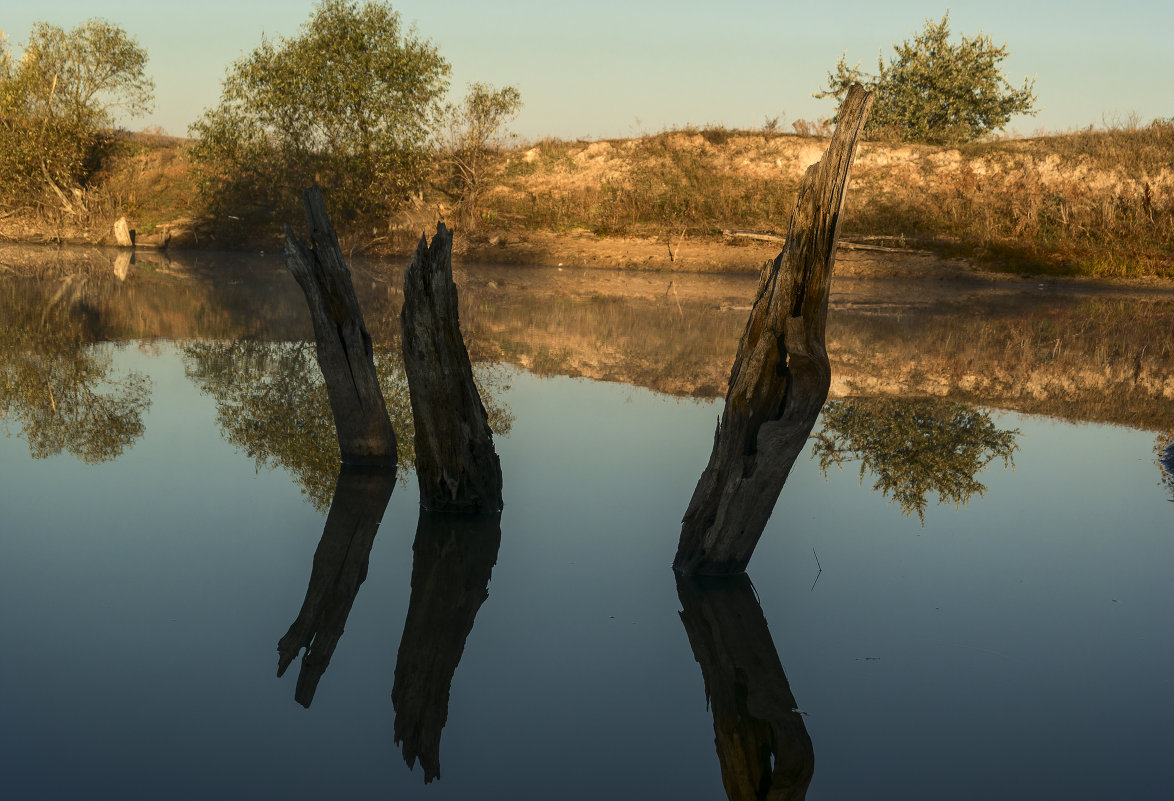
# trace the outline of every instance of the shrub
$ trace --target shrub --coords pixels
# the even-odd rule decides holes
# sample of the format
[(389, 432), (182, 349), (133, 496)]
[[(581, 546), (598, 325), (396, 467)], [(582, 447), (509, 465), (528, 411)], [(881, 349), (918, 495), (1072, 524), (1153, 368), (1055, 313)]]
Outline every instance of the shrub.
[(232, 66), (224, 82), (219, 105), (206, 111), (190, 130), (200, 141), (191, 149), (201, 187), (213, 207), (288, 213), (297, 208), (301, 189), (317, 182), (327, 197), (332, 212), (341, 220), (366, 218), (394, 208), (422, 186), (429, 166), (428, 143), (451, 70), (434, 45), (402, 27), (399, 15), (384, 3), (322, 0), (295, 38), (264, 39), (258, 48)]
[(20, 61), (14, 60), (5, 40), (0, 37), (0, 200), (10, 201), (52, 189), (67, 208), (70, 202), (62, 191), (82, 183), (95, 164), (94, 155), (118, 114), (137, 115), (149, 111), (153, 103), (153, 84), (145, 71), (148, 55), (124, 30), (100, 19), (91, 19), (68, 31), (42, 22), (34, 23)]
[(996, 46), (988, 35), (980, 34), (951, 45), (948, 12), (937, 22), (927, 19), (923, 30), (912, 39), (894, 46), (895, 54), (887, 65), (879, 55), (877, 75), (864, 74), (857, 65), (849, 69), (844, 55), (828, 77), (829, 87), (814, 94), (815, 98), (834, 97), (840, 103), (853, 83), (862, 83), (877, 96), (865, 130), (866, 135), (903, 141), (948, 144), (971, 141), (1003, 128), (1014, 114), (1035, 114), (1034, 80), (1025, 80), (1022, 88), (1016, 89), (1006, 79), (998, 67), (1008, 54), (1006, 45)]

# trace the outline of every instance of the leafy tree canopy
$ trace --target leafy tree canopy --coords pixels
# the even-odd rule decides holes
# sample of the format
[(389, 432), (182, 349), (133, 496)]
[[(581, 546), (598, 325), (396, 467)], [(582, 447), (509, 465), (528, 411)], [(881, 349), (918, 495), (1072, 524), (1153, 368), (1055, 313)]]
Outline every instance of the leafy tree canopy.
[(517, 88), (509, 86), (496, 90), (490, 85), (479, 82), (470, 85), (464, 100), (459, 104), (450, 104), (445, 107), (440, 134), (445, 163), (452, 169), (454, 182), (463, 204), (474, 205), (481, 193), (492, 150), (505, 136), (507, 122), (518, 113), (522, 105), (521, 97)]
[(43, 459), (67, 451), (86, 463), (97, 463), (115, 459), (141, 437), (145, 429), (143, 418), (151, 404), (151, 383), (147, 377), (134, 371), (119, 373), (113, 367), (110, 345), (96, 345), (96, 314), (81, 298), (69, 296), (76, 287), (67, 281), (60, 285), (36, 284), (28, 295), (0, 298), (0, 430), (10, 434), (15, 426), (26, 441), (32, 458)]
[(117, 114), (137, 116), (152, 111), (154, 83), (146, 74), (147, 52), (120, 27), (100, 19), (90, 19), (70, 31), (42, 22), (34, 24), (19, 65), (31, 111), (36, 116), (69, 121), (86, 128), (97, 129), (112, 126)]
[[(337, 437), (326, 389), (316, 358), (314, 342), (270, 342), (244, 340), (219, 342), (190, 342), (183, 347), (188, 375), (202, 391), (216, 401), (218, 423), (226, 440), (252, 458), (259, 469), (285, 468), (305, 494), (318, 509), (326, 512), (334, 495), (340, 462)], [(408, 386), (398, 342), (387, 345), (374, 345), (375, 366), (397, 440), (400, 477), (415, 468), (414, 431)], [(487, 365), (480, 365), (475, 378), (488, 413), (491, 429), (498, 435), (508, 434), (514, 420), (511, 411), (497, 398), (505, 387), (502, 377)]]
[(965, 504), (973, 494), (982, 494), (986, 488), (974, 476), (994, 458), (1002, 458), (1005, 465), (1010, 464), (1018, 430), (999, 430), (986, 412), (962, 404), (934, 399), (909, 400), (885, 397), (827, 402), (822, 413), (823, 429), (814, 438), (812, 458), (818, 460), (825, 475), (833, 464), (842, 469), (844, 461), (859, 460), (861, 482), (868, 471), (877, 477), (872, 488), (894, 498), (907, 516), (915, 511), (923, 523), (928, 493), (935, 492), (943, 503)]
[(828, 88), (815, 93), (815, 98), (832, 97), (842, 101), (850, 85), (860, 83), (877, 94), (865, 131), (866, 135), (903, 141), (944, 144), (971, 141), (1003, 128), (1014, 114), (1035, 114), (1034, 79), (1025, 79), (1021, 89), (1010, 85), (999, 66), (1009, 53), (1005, 45), (996, 46), (990, 37), (981, 33), (971, 38), (963, 37), (959, 43), (950, 43), (948, 12), (937, 22), (927, 18), (922, 32), (894, 47), (894, 55), (887, 64), (879, 54), (877, 75), (862, 72), (859, 63), (849, 68), (844, 54), (828, 77)]
[(34, 24), (20, 59), (14, 59), (5, 39), (0, 33), (0, 197), (16, 198), (39, 187), (43, 179), (56, 184), (70, 185), (83, 182), (89, 160), (102, 135), (121, 116), (138, 116), (153, 109), (153, 82), (146, 73), (147, 52), (121, 28), (100, 19), (91, 19), (68, 31), (41, 21)]
[(386, 3), (322, 0), (294, 38), (264, 39), (257, 49), (232, 65), (223, 83), (220, 105), (206, 111), (190, 130), (200, 140), (193, 150), (203, 186), (215, 204), (289, 213), (296, 209), (301, 189), (315, 182), (322, 187), (331, 208), (343, 219), (369, 217), (396, 205), (421, 186), (428, 166), (428, 142), (447, 88), (450, 68), (433, 44), (404, 29), (398, 14)]

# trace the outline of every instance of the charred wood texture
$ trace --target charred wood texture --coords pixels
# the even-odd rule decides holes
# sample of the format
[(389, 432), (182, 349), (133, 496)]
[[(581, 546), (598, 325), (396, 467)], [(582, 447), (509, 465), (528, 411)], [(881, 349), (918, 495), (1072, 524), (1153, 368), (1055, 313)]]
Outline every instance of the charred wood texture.
[(278, 643), (279, 663), (277, 675), (281, 677), (301, 650), (305, 649), (295, 691), (296, 701), (308, 709), (312, 701), (318, 684), (343, 633), (346, 621), (360, 587), (367, 575), (369, 557), (378, 527), (395, 486), (396, 474), (394, 470), (344, 467), (340, 472), (333, 501), (325, 524), (323, 534), (315, 552), (306, 596), (297, 618)]
[(679, 575), (730, 574), (744, 571), (793, 464), (806, 441), (828, 394), (831, 372), (824, 341), (827, 306), (844, 199), (856, 146), (872, 101), (872, 94), (854, 85), (840, 108), (838, 125), (822, 161), (809, 168), (801, 184), (782, 253), (764, 268), (732, 370), (724, 412), (716, 432), (710, 460), (698, 483), (686, 513), (673, 568)]
[(423, 507), (433, 511), (496, 513), (502, 509), (502, 476), (486, 412), (473, 378), (470, 360), (460, 330), (456, 290), (451, 267), (452, 234), (440, 223), (430, 245), (422, 235), (412, 263), (405, 272), (404, 299), (401, 315), (403, 354), (415, 427), (416, 468)]
[(747, 575), (724, 577), (678, 577), (678, 595), (683, 609), (680, 614), (694, 655), (701, 667), (708, 703), (714, 719), (715, 742), (725, 790), (730, 801), (755, 801), (759, 799), (798, 801), (804, 798), (814, 771), (814, 749), (778, 656), (766, 622)]
[(421, 511), (415, 542), (410, 602), (397, 659), (392, 695), (395, 712), (394, 737), (409, 767), (420, 761), (426, 784), (440, 775), (440, 739), (447, 717), (451, 683), (478, 611), (488, 596), (488, 586), (500, 543), (499, 515), (459, 515)]
[(305, 294), (315, 333), (317, 357), (325, 382), (336, 426), (342, 462), (349, 465), (394, 466), (397, 458), (395, 436), (374, 367), (372, 341), (364, 323), (349, 272), (319, 189), (313, 187), (305, 190), (303, 198), (310, 239), (309, 247), (296, 236), (287, 224), (285, 231), (285, 263)]

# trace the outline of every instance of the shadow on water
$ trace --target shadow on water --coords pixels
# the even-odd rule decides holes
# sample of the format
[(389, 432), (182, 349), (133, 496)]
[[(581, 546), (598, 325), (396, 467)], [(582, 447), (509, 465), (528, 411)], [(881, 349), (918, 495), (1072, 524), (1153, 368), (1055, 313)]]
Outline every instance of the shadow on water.
[(394, 736), (410, 769), (419, 761), (427, 784), (440, 776), (440, 739), (447, 717), (451, 683), (478, 611), (488, 596), (488, 586), (501, 541), (500, 515), (472, 515), (430, 512), (422, 509), (413, 548), (414, 555), (409, 606), (399, 649), (391, 698), (395, 711)]
[(296, 701), (308, 708), (342, 634), (354, 601), (367, 573), (370, 554), (379, 525), (396, 483), (396, 471), (343, 467), (339, 472), (335, 491), (320, 542), (315, 552), (306, 596), (298, 616), (278, 644), (279, 662), (277, 674), (280, 678), (301, 650), (305, 649), (295, 690)]
[(701, 667), (707, 700), (713, 715), (716, 747), (725, 791), (731, 801), (762, 799), (803, 800), (814, 773), (814, 750), (748, 575), (743, 574), (729, 577), (677, 577), (677, 590), (682, 609), (680, 613), (694, 656)]

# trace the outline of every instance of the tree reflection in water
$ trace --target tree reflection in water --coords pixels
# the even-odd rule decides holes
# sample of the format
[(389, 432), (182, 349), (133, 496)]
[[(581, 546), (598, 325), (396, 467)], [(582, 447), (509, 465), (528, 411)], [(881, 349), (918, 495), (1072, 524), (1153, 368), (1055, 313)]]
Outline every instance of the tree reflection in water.
[(451, 683), (478, 611), (488, 596), (488, 586), (501, 542), (500, 514), (476, 515), (431, 512), (421, 509), (415, 542), (410, 601), (396, 663), (392, 700), (395, 711), (394, 736), (409, 767), (420, 761), (426, 784), (440, 775), (440, 738), (447, 719)]
[(37, 283), (13, 303), (5, 303), (0, 316), (0, 417), (6, 430), (14, 423), (28, 444), (31, 456), (39, 460), (65, 451), (90, 464), (115, 459), (144, 433), (143, 417), (151, 404), (151, 380), (136, 371), (114, 372), (109, 350), (91, 344), (101, 338), (97, 312), (80, 298), (80, 283), (67, 278), (64, 282)]
[(1002, 457), (1005, 466), (1011, 466), (1018, 429), (1006, 430), (996, 428), (988, 413), (968, 405), (937, 399), (876, 398), (830, 401), (824, 406), (821, 431), (814, 436), (812, 459), (817, 459), (825, 476), (832, 465), (842, 468), (845, 461), (860, 460), (861, 482), (868, 471), (877, 476), (872, 488), (897, 501), (906, 516), (916, 512), (923, 524), (928, 492), (937, 492), (940, 501), (963, 505), (975, 494), (981, 495), (987, 488), (974, 477), (993, 459)]
[(355, 598), (367, 574), (369, 557), (378, 527), (397, 480), (395, 470), (344, 467), (338, 472), (336, 487), (321, 539), (315, 551), (309, 584), (303, 605), (296, 619), (278, 643), (279, 663), (277, 675), (281, 677), (300, 651), (305, 650), (295, 690), (296, 701), (308, 708), (342, 634)]
[(755, 799), (777, 799), (781, 801), (804, 799), (814, 771), (814, 749), (790, 687), (750, 580), (743, 574), (729, 577), (677, 577), (677, 588), (682, 610), (680, 614), (695, 658), (701, 666), (707, 700), (713, 715), (716, 747), (726, 794), (731, 801), (751, 801)]
[[(339, 461), (339, 449), (327, 393), (316, 359), (313, 342), (242, 341), (194, 342), (183, 346), (188, 376), (216, 402), (218, 422), (225, 438), (255, 461), (258, 468), (281, 467), (290, 471), (298, 485), (319, 510), (325, 510), (331, 503)], [(393, 346), (376, 345), (374, 358), (388, 412), (397, 435), (399, 469), (412, 471), (415, 459), (413, 429), (407, 382), (397, 343)], [(508, 408), (494, 397), (508, 387), (502, 373), (485, 366), (476, 372), (493, 432), (501, 436), (508, 433), (514, 421)]]

